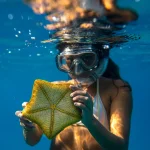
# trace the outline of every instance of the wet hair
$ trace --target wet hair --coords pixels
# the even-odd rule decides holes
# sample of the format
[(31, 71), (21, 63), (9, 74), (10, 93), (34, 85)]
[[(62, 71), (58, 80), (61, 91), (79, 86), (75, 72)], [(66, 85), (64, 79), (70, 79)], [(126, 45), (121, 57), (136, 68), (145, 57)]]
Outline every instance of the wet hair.
[(117, 64), (110, 58), (109, 59), (108, 64), (106, 70), (103, 75), (103, 77), (110, 78), (115, 80), (118, 79), (122, 79), (120, 75), (119, 68)]
[[(110, 57), (108, 63), (108, 64), (106, 69), (103, 75), (103, 77), (105, 77), (111, 79), (112, 79), (112, 81), (113, 85), (117, 88), (117, 92), (116, 97), (118, 95), (120, 87), (121, 88), (126, 88), (130, 91), (132, 91), (132, 89), (129, 83), (121, 78), (120, 73), (120, 71), (118, 66)], [(115, 84), (115, 80), (121, 80), (122, 81), (122, 85), (119, 86)]]

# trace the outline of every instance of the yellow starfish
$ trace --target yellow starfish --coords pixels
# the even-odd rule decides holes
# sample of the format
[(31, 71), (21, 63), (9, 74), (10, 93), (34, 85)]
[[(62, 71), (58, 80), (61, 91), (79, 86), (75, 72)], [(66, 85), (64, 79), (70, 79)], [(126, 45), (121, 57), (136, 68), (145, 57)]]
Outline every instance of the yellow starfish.
[(22, 115), (28, 119), (39, 125), (39, 126), (43, 131), (44, 134), (50, 139), (51, 139), (64, 129), (66, 127), (80, 120), (81, 120), (81, 113), (78, 108), (75, 107), (71, 98), (70, 95), (72, 91), (69, 87), (70, 83), (68, 82), (49, 82), (42, 80), (35, 80), (32, 93), (31, 99), (22, 112)]

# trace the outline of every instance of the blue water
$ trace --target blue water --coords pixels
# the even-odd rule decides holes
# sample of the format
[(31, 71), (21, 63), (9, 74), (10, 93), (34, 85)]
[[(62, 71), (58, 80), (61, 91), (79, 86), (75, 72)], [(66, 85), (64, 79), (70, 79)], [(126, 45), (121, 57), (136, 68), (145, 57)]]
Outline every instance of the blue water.
[[(48, 150), (50, 142), (47, 138), (43, 136), (39, 144), (33, 147), (26, 145), (23, 139), (22, 132), (18, 119), (14, 114), (16, 110), (21, 110), (21, 103), (30, 99), (32, 87), (34, 80), (38, 78), (50, 81), (67, 79), (67, 75), (57, 70), (55, 63), (55, 50), (53, 44), (41, 44), (40, 41), (48, 38), (48, 32), (41, 26), (36, 26), (41, 22), (44, 24), (48, 23), (44, 18), (44, 16), (35, 15), (30, 8), (25, 5), (19, 0), (0, 0), (0, 73), (0, 119), (1, 117), (0, 126), (0, 150), (7, 150), (11, 149), (16, 150)], [(133, 91), (134, 106), (132, 118), (130, 141), (129, 150), (150, 150), (149, 141), (149, 137), (150, 133), (149, 129), (150, 125), (149, 115), (150, 111), (149, 107), (150, 103), (150, 96), (149, 92), (150, 80), (149, 81), (150, 73), (150, 49), (149, 51), (150, 44), (149, 40), (150, 30), (150, 21), (149, 17), (150, 13), (149, 6), (149, 0), (122, 0), (118, 0), (120, 6), (131, 7), (137, 10), (140, 15), (139, 20), (128, 27), (123, 31), (126, 32), (133, 33), (141, 35), (141, 39), (138, 41), (134, 41), (111, 50), (111, 56), (115, 62), (119, 65), (122, 77), (131, 84)]]

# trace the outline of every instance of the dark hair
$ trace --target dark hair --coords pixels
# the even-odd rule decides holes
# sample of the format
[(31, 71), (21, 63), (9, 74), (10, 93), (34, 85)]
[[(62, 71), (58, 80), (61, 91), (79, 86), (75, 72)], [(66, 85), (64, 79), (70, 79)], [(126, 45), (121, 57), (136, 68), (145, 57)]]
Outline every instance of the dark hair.
[[(109, 78), (112, 79), (113, 85), (117, 88), (117, 92), (116, 97), (119, 92), (119, 88), (124, 88), (124, 87), (128, 88), (128, 90), (132, 91), (132, 89), (129, 83), (121, 78), (118, 65), (110, 58), (109, 59), (109, 60), (106, 70), (103, 75), (103, 77)], [(118, 86), (115, 84), (115, 80), (117, 80), (118, 79), (122, 80), (123, 84), (123, 85)]]
[(121, 78), (118, 65), (110, 58), (109, 57), (108, 64), (106, 70), (103, 75), (103, 77), (114, 79), (121, 79)]

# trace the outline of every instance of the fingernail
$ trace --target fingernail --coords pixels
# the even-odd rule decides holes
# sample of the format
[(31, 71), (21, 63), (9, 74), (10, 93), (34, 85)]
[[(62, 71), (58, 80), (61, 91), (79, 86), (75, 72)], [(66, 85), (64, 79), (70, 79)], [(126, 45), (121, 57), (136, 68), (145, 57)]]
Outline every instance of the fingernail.
[(20, 112), (21, 111), (16, 111), (15, 114), (17, 117), (18, 115)]
[(85, 100), (88, 100), (88, 97), (85, 97)]
[(18, 116), (18, 117), (22, 117), (22, 116), (21, 112)]
[(28, 102), (23, 102), (22, 105), (22, 107), (25, 107), (26, 106)]
[(22, 113), (20, 111), (16, 111), (15, 114), (16, 116), (21, 117), (22, 117)]
[(74, 105), (77, 106), (77, 103), (75, 101)]
[(73, 94), (71, 92), (70, 97), (73, 97)]

